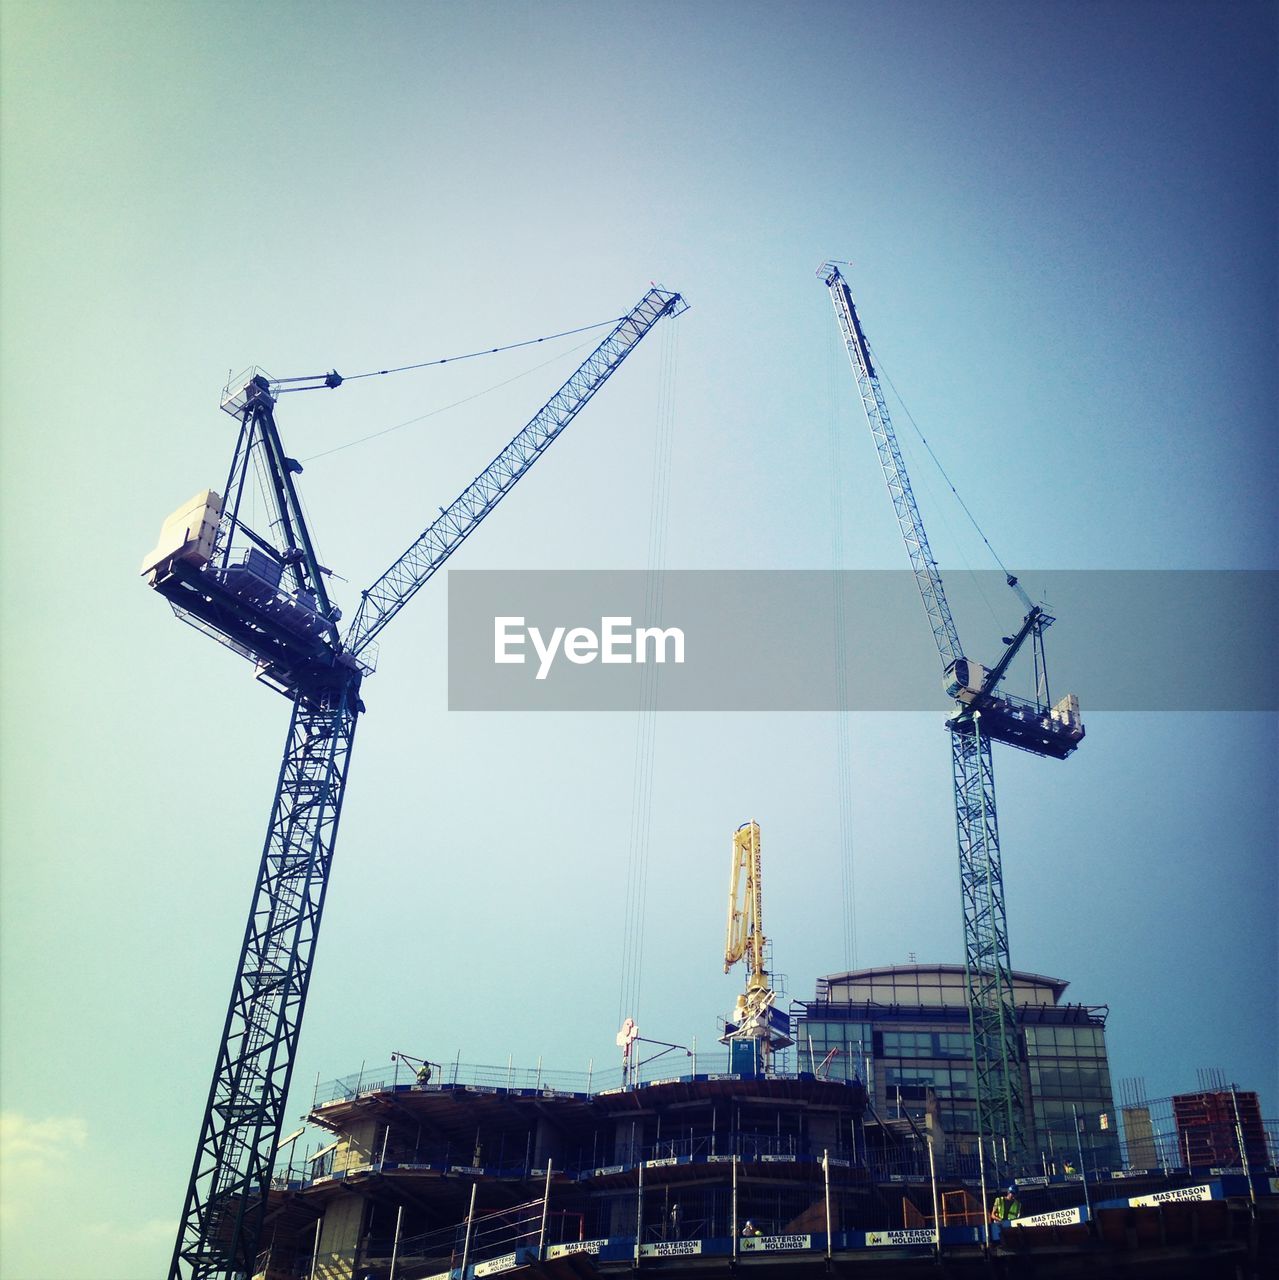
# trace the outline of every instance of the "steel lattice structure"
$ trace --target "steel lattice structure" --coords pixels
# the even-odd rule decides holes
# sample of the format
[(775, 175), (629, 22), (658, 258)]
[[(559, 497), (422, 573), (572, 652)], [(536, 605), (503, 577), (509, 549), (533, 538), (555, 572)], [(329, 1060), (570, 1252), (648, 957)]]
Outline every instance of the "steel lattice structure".
[(979, 1133), (1007, 1140), (1010, 1153), (1021, 1153), (1026, 1141), (1020, 1065), (1021, 1053), (1012, 980), (990, 739), (981, 734), (979, 720), (973, 733), (951, 732), (952, 767), (964, 925), (964, 953), (968, 988)]
[(212, 1276), (226, 1273), (235, 1259), (252, 1259), (260, 1232), (323, 908), (357, 717), (358, 700), (353, 688), (330, 707), (313, 707), (302, 701), (295, 702), (282, 767), (187, 1197), (182, 1229), (170, 1275)]
[[(255, 370), (229, 385), (221, 406), (241, 423), (224, 498), (208, 490), (171, 516), (142, 570), (179, 616), (254, 662), (259, 678), (291, 699), (293, 708), (264, 847), (169, 1274), (171, 1280), (203, 1280), (249, 1273), (255, 1264), (333, 856), (357, 720), (365, 708), (359, 694), (374, 638), (498, 504), (661, 318), (687, 309), (680, 295), (653, 287), (617, 325), (547, 403), (366, 593), (346, 637), (339, 634), (340, 612), (330, 603), (292, 478), (302, 468), (284, 453), (273, 415), (279, 385)], [(257, 482), (270, 509), (268, 528), (250, 529), (242, 515), (242, 497)], [(342, 380), (334, 373), (317, 385), (336, 387)]]
[[(990, 739), (980, 729), (981, 712), (963, 704), (951, 723), (952, 767), (963, 912), (964, 946), (980, 1136), (1004, 1141), (1013, 1159), (1025, 1148), (1025, 1128), (1018, 1033), (1012, 981)], [(848, 286), (836, 263), (826, 263), (818, 272), (829, 290), (899, 524), (945, 674), (963, 660), (961, 645), (869, 350)], [(1015, 649), (1004, 656), (999, 675), (1011, 659)]]
[(956, 627), (907, 473), (901, 451), (850, 292), (837, 268), (831, 267), (833, 274), (827, 282), (847, 351), (855, 373), (859, 391), (901, 532), (944, 670), (962, 654)]
[(638, 342), (664, 314), (677, 314), (685, 307), (680, 297), (653, 287), (541, 409), (403, 554), (366, 592), (345, 640), (347, 651), (358, 656), (481, 521), (491, 508), (510, 490), (604, 384)]

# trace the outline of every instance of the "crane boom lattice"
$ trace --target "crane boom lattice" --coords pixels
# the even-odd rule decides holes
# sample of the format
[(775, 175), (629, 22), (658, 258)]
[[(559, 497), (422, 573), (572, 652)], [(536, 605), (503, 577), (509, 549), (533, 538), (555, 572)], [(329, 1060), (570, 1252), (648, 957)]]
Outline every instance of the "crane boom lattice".
[(416, 592), (428, 581), (443, 561), (470, 534), (588, 402), (659, 319), (686, 309), (681, 296), (653, 287), (617, 325), (546, 404), (447, 508), (442, 508), (439, 515), (393, 565), (365, 593), (346, 639), (346, 647), (354, 656), (360, 654)]
[(933, 556), (875, 368), (848, 286), (838, 268), (832, 265), (825, 277), (874, 441), (901, 532), (944, 670), (962, 655), (956, 627), (944, 590), (938, 566)]

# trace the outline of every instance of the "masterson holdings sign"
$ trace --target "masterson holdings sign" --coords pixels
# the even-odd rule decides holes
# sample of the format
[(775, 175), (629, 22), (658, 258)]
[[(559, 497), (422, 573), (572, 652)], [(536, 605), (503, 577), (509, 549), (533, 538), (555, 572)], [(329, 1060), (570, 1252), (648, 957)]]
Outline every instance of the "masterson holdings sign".
[(787, 1251), (806, 1250), (812, 1247), (812, 1235), (799, 1235), (795, 1234), (758, 1237), (743, 1237), (740, 1242), (741, 1251)]

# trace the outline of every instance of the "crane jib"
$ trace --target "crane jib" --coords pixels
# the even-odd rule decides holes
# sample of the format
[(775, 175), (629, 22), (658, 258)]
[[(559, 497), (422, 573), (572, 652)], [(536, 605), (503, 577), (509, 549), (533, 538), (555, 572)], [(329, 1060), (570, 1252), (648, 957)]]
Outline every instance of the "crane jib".
[(857, 379), (858, 389), (918, 588), (932, 631), (944, 672), (963, 654), (936, 561), (932, 554), (888, 409), (869, 352), (869, 347), (845, 279), (836, 264), (825, 264), (818, 273), (827, 285), (852, 367)]
[(872, 378), (877, 376), (856, 308), (846, 283), (841, 276), (838, 286), (843, 304), (847, 309), (855, 353), (865, 375)]
[(680, 314), (688, 308), (681, 295), (653, 287), (627, 316), (623, 317), (580, 367), (455, 500), (441, 512), (403, 554), (362, 596), (360, 607), (344, 642), (347, 650), (357, 657), (517, 482), (663, 316)]

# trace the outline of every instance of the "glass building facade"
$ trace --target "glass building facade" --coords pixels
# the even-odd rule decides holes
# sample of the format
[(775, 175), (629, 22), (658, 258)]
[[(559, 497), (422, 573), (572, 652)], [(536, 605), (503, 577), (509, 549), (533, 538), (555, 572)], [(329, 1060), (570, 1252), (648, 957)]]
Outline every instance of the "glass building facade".
[[(905, 965), (858, 970), (820, 978), (813, 1002), (796, 1002), (792, 1012), (800, 1067), (834, 1079), (859, 1079), (866, 1084), (872, 1108), (882, 1120), (908, 1122), (942, 1132), (947, 1150), (957, 1156), (974, 1154), (977, 1134), (974, 1071), (964, 968), (957, 965)], [(1105, 1041), (1106, 1007), (1064, 1003), (1067, 981), (1016, 971), (1013, 976), (1019, 1026), (1020, 1069), (1029, 1149), (1037, 1161), (1060, 1172), (1074, 1172), (1082, 1155), (1087, 1170), (1120, 1167), (1120, 1149)]]

